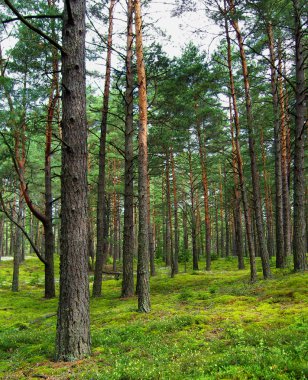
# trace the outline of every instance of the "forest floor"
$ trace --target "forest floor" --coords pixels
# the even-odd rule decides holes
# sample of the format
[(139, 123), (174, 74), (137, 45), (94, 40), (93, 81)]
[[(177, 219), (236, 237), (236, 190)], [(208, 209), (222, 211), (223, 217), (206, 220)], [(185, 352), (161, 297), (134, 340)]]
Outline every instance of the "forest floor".
[(293, 274), (290, 269), (273, 270), (273, 279), (264, 282), (259, 271), (259, 281), (250, 285), (248, 270), (238, 271), (236, 258), (213, 260), (211, 272), (189, 270), (178, 275), (173, 279), (169, 278), (169, 270), (158, 263), (158, 275), (151, 279), (151, 291), (152, 313), (142, 315), (136, 311), (137, 305), (136, 297), (126, 300), (119, 298), (121, 282), (108, 277), (103, 283), (103, 298), (91, 300), (91, 323), (93, 355), (83, 360), (67, 363), (53, 361), (55, 337), (57, 300), (43, 300), (43, 269), (38, 260), (33, 258), (25, 261), (21, 266), (20, 293), (11, 293), (10, 286), (12, 271), (12, 261), (0, 262), (0, 379), (117, 379), (177, 379), (308, 379), (308, 290), (307, 286), (308, 274)]

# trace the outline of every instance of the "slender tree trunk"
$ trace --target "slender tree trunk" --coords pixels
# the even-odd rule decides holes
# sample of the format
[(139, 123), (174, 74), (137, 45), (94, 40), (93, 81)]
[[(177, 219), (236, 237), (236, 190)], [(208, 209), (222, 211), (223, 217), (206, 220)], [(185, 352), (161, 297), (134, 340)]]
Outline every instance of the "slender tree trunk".
[(200, 122), (197, 117), (196, 128), (198, 139), (200, 159), (201, 166), (202, 172), (202, 177), (203, 193), (205, 216), (206, 240), (206, 269), (207, 271), (211, 270), (211, 225), (209, 208), (208, 185), (207, 175), (206, 162), (206, 153), (205, 140), (205, 136), (201, 136), (201, 127)]
[(139, 102), (139, 129), (138, 140), (139, 152), (138, 171), (139, 175), (138, 180), (139, 218), (138, 253), (138, 266), (137, 270), (138, 284), (138, 310), (141, 312), (150, 312), (150, 295), (149, 272), (149, 250), (148, 227), (148, 213), (147, 184), (148, 158), (147, 135), (147, 103), (146, 78), (143, 54), (142, 27), (141, 10), (140, 0), (135, 0), (134, 3), (135, 18), (136, 38), (137, 72), (138, 76)]
[(4, 219), (3, 215), (0, 215), (0, 260), (1, 262), (1, 258), (3, 255), (4, 239)]
[(106, 150), (106, 144), (107, 126), (109, 102), (110, 83), (111, 71), (112, 38), (113, 30), (113, 13), (116, 0), (110, 0), (109, 15), (109, 23), (108, 36), (107, 49), (106, 68), (104, 90), (102, 113), (101, 130), (99, 154), (99, 169), (98, 184), (97, 207), (97, 239), (96, 258), (93, 288), (93, 297), (99, 297), (102, 293), (102, 274), (103, 266), (106, 262), (106, 252), (104, 252), (104, 225), (105, 203), (105, 196)]
[(194, 186), (192, 167), (191, 154), (189, 151), (188, 155), (189, 161), (189, 166), (190, 186), (191, 207), (191, 219), (192, 239), (193, 259), (193, 270), (199, 270), (198, 261), (198, 257), (196, 241), (196, 226), (195, 205), (195, 198), (194, 191), (195, 193)]
[[(45, 266), (45, 298), (51, 298), (55, 297), (54, 261), (54, 257), (55, 243), (53, 229), (53, 213), (52, 208), (53, 204), (52, 189), (52, 179), (51, 166), (52, 148), (51, 144), (52, 140), (52, 131), (55, 109), (58, 103), (59, 99), (58, 74), (58, 52), (54, 47), (52, 50), (52, 72), (53, 72), (49, 98), (47, 122), (46, 124), (45, 143), (45, 220), (44, 226), (45, 248), (45, 259), (47, 264)], [(52, 25), (52, 33), (55, 37), (55, 25), (53, 20)], [(49, 7), (54, 6), (54, 1), (48, 0)]]
[[(257, 159), (255, 149), (255, 142), (253, 122), (252, 105), (250, 93), (250, 88), (247, 64), (243, 41), (238, 22), (235, 18), (232, 18), (231, 22), (236, 34), (239, 46), (242, 66), (244, 85), (245, 93), (246, 111), (248, 134), (249, 152), (250, 156), (251, 170), (254, 204), (256, 217), (257, 231), (262, 264), (263, 276), (266, 279), (272, 276), (270, 268), (269, 256), (264, 236), (263, 224), (262, 209), (259, 175), (257, 165)], [(231, 9), (231, 15), (235, 12), (234, 0), (229, 0), (229, 4)]]
[[(229, 34), (227, 18), (225, 16), (225, 28), (227, 43), (227, 56), (229, 75), (231, 96), (234, 115), (235, 133), (235, 147), (239, 180), (239, 183), (241, 191), (242, 199), (245, 221), (246, 233), (247, 237), (249, 254), (250, 264), (250, 276), (251, 282), (256, 281), (257, 276), (255, 258), (255, 253), (253, 244), (252, 229), (251, 220), (249, 215), (249, 211), (247, 195), (244, 179), (243, 164), (241, 153), (239, 140), (240, 136), (240, 123), (238, 110), (237, 105), (237, 100), (235, 92), (235, 87), (232, 66), (231, 44), (231, 40)], [(225, 10), (226, 8), (226, 0), (225, 1)]]
[(241, 162), (242, 162), (240, 153), (236, 144), (232, 119), (232, 113), (231, 98), (229, 103), (230, 111), (230, 128), (231, 132), (232, 154), (232, 166), (233, 170), (234, 190), (234, 205), (235, 203), (234, 212), (234, 224), (235, 240), (235, 244), (238, 260), (238, 269), (245, 269), (244, 260), (243, 250), (242, 227), (241, 202), (239, 187), (239, 173), (241, 169), (242, 171)]
[(134, 171), (133, 162), (134, 158), (133, 145), (133, 137), (134, 133), (133, 122), (133, 83), (134, 85), (132, 66), (133, 46), (133, 9), (132, 0), (128, 0), (127, 5), (127, 29), (126, 52), (126, 81), (125, 104), (125, 167), (124, 200), (124, 228), (123, 251), (123, 270), (122, 293), (123, 298), (134, 296), (134, 278), (133, 269), (134, 247), (134, 213), (133, 209), (134, 205)]
[(112, 206), (113, 214), (113, 271), (116, 271), (117, 265), (116, 265), (118, 257), (118, 242), (119, 244), (118, 237), (118, 214), (117, 195), (115, 190), (114, 188), (113, 197), (113, 208)]
[(220, 218), (220, 242), (221, 256), (222, 258), (225, 254), (225, 246), (224, 227), (224, 205), (223, 198), (224, 200), (223, 194), (222, 175), (221, 168), (220, 166), (220, 171), (219, 198)]
[(185, 208), (182, 212), (183, 230), (183, 247), (186, 252), (189, 248), (188, 234), (187, 221), (187, 213), (186, 206), (185, 204)]
[(90, 354), (91, 348), (89, 308), (88, 251), (88, 239), (87, 156), (86, 88), (85, 77), (85, 21), (86, 5), (85, 0), (77, 0), (75, 1), (65, 2), (63, 17), (63, 39), (62, 70), (63, 91), (62, 96), (62, 138), (65, 143), (62, 147), (61, 204), (61, 244), (60, 267), (60, 290), (57, 325), (56, 352), (56, 360), (68, 360), (79, 359)]
[[(13, 270), (12, 287), (12, 291), (14, 292), (18, 292), (19, 290), (19, 277), (20, 265), (22, 257), (21, 246), (21, 233), (20, 229), (16, 227), (15, 230), (15, 234), (13, 243)], [(23, 205), (23, 201), (22, 194), (20, 193), (18, 206), (17, 211), (17, 220), (18, 224), (21, 224), (22, 220)]]
[(296, 64), (296, 89), (295, 93), (296, 105), (295, 130), (294, 163), (294, 236), (293, 240), (294, 266), (294, 271), (302, 271), (307, 270), (305, 235), (306, 231), (305, 208), (305, 164), (304, 160), (305, 156), (305, 127), (306, 123), (305, 119), (307, 115), (306, 96), (305, 87), (306, 89), (305, 78), (305, 61), (307, 61), (307, 51), (304, 50), (303, 41), (303, 27), (301, 21), (301, 9), (299, 0), (293, 0), (294, 17), (295, 25), (295, 42)]
[(170, 242), (171, 263), (171, 277), (174, 277), (175, 273), (174, 252), (173, 228), (172, 224), (172, 220), (171, 199), (170, 179), (170, 175), (169, 152), (166, 155), (166, 179), (167, 201), (168, 221), (169, 226)]
[[(282, 190), (283, 212), (283, 224), (284, 246), (284, 254), (287, 258), (291, 253), (291, 222), (290, 201), (289, 197), (288, 176), (287, 148), (287, 126), (285, 122), (285, 107), (284, 98), (283, 83), (283, 79), (280, 74), (278, 77), (278, 91), (279, 95), (280, 115), (281, 146), (281, 156), (282, 178)], [(281, 41), (279, 41), (279, 70), (282, 74), (282, 60)]]
[(150, 274), (151, 276), (155, 276), (155, 250), (153, 232), (153, 228), (151, 220), (151, 209), (150, 190), (150, 179), (149, 174), (147, 178), (148, 206), (148, 219), (149, 239), (149, 245), (150, 265)]
[(178, 210), (177, 189), (177, 185), (175, 167), (174, 157), (172, 147), (171, 150), (170, 155), (172, 170), (173, 189), (174, 209), (174, 274), (178, 274), (178, 267), (179, 247), (179, 236), (178, 215)]
[(278, 94), (277, 77), (275, 67), (275, 60), (274, 42), (272, 25), (269, 21), (267, 27), (268, 45), (270, 54), (271, 70), (271, 85), (273, 102), (274, 118), (274, 139), (275, 161), (275, 202), (276, 234), (276, 268), (284, 268), (286, 264), (286, 259), (284, 253), (283, 212), (282, 189), (282, 172), (281, 149), (281, 138), (279, 118), (279, 103)]
[(266, 155), (264, 143), (263, 129), (261, 125), (260, 134), (260, 141), (262, 157), (264, 185), (265, 197), (266, 222), (267, 228), (267, 245), (270, 258), (274, 255), (273, 227), (272, 204), (271, 193), (269, 181), (269, 174), (267, 170), (266, 163)]

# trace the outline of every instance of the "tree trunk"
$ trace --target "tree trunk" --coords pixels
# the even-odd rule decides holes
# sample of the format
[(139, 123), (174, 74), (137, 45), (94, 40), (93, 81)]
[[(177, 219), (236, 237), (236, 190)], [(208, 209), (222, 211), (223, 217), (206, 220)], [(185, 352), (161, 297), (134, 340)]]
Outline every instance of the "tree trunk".
[(122, 297), (126, 298), (134, 295), (134, 278), (133, 269), (134, 247), (134, 213), (133, 209), (134, 205), (134, 170), (133, 163), (134, 159), (133, 142), (134, 129), (133, 126), (133, 86), (134, 84), (132, 68), (133, 44), (133, 7), (132, 0), (128, 0), (127, 5), (127, 29), (126, 52), (126, 81), (125, 104), (125, 147), (124, 202), (124, 228), (123, 251), (123, 270), (122, 293)]
[[(248, 134), (249, 151), (251, 167), (251, 176), (252, 182), (254, 203), (256, 219), (258, 240), (260, 249), (260, 254), (262, 263), (263, 277), (266, 279), (272, 276), (270, 268), (269, 256), (264, 236), (263, 225), (262, 209), (260, 187), (259, 174), (257, 166), (257, 159), (255, 149), (255, 142), (253, 122), (252, 105), (250, 93), (250, 88), (247, 64), (243, 41), (238, 22), (235, 18), (232, 18), (231, 22), (236, 34), (239, 46), (242, 66), (245, 95), (246, 111)], [(235, 10), (234, 0), (229, 0), (232, 17)]]
[(97, 207), (97, 239), (96, 258), (93, 288), (93, 297), (99, 297), (102, 293), (102, 274), (103, 266), (106, 262), (106, 253), (104, 250), (104, 225), (105, 203), (105, 190), (106, 156), (106, 145), (107, 125), (109, 102), (110, 83), (111, 71), (112, 38), (113, 30), (113, 13), (116, 0), (110, 0), (109, 15), (109, 23), (108, 36), (107, 49), (106, 68), (104, 90), (102, 113), (101, 130), (99, 154), (99, 169), (98, 184)]
[(178, 210), (177, 189), (177, 185), (175, 169), (175, 165), (173, 151), (171, 147), (170, 155), (172, 170), (173, 189), (174, 209), (174, 274), (178, 274), (178, 268), (179, 246), (179, 236), (178, 217)]
[(148, 215), (149, 243), (150, 266), (150, 274), (151, 276), (155, 276), (155, 248), (154, 243), (153, 228), (151, 220), (151, 208), (150, 189), (150, 177), (148, 174), (147, 180), (148, 210)]
[(260, 141), (262, 157), (264, 185), (265, 199), (266, 222), (267, 228), (267, 246), (270, 258), (274, 255), (273, 227), (272, 204), (271, 195), (271, 191), (269, 181), (269, 174), (267, 170), (266, 163), (266, 155), (264, 143), (263, 129), (261, 125), (260, 132)]
[(277, 77), (275, 67), (275, 60), (274, 41), (272, 27), (270, 21), (267, 25), (268, 46), (270, 54), (271, 70), (271, 85), (273, 102), (274, 120), (274, 140), (275, 162), (275, 207), (276, 229), (276, 268), (284, 268), (286, 264), (286, 259), (284, 253), (283, 218), (282, 184), (282, 172), (281, 149), (281, 138), (279, 118), (279, 103), (278, 94)]
[[(13, 270), (12, 287), (12, 291), (14, 292), (18, 292), (19, 290), (19, 273), (20, 265), (22, 257), (21, 246), (21, 232), (19, 228), (15, 227), (15, 233), (13, 241), (13, 242), (10, 243), (13, 244)], [(23, 206), (24, 208), (22, 195), (20, 192), (18, 207), (17, 220), (18, 224), (22, 224), (22, 220)]]
[(81, 358), (90, 354), (91, 348), (89, 308), (88, 251), (88, 233), (87, 165), (87, 132), (86, 109), (85, 58), (85, 19), (86, 5), (85, 0), (65, 2), (63, 18), (63, 39), (62, 70), (63, 91), (62, 96), (62, 138), (64, 142), (62, 146), (61, 204), (61, 222), (60, 288), (57, 327), (56, 350), (56, 359), (68, 361)]
[(148, 158), (147, 135), (147, 103), (146, 78), (143, 54), (142, 28), (141, 9), (140, 0), (135, 0), (134, 3), (136, 36), (136, 48), (137, 62), (139, 109), (139, 123), (138, 144), (139, 148), (138, 165), (138, 189), (139, 211), (139, 224), (138, 247), (138, 266), (137, 270), (138, 284), (138, 310), (141, 312), (150, 312), (150, 295), (149, 272), (149, 250), (148, 227), (148, 205), (147, 192)]
[(301, 12), (299, 0), (293, 0), (293, 4), (295, 25), (295, 42), (296, 64), (296, 89), (295, 93), (296, 103), (295, 132), (294, 161), (294, 236), (293, 240), (294, 266), (294, 271), (303, 271), (307, 269), (305, 235), (306, 231), (305, 208), (305, 165), (304, 161), (305, 155), (305, 120), (307, 113), (305, 94), (305, 59), (307, 62), (307, 52), (305, 52), (303, 45), (303, 27), (301, 23)]
[[(281, 156), (282, 178), (282, 190), (283, 212), (283, 224), (284, 246), (284, 254), (287, 258), (291, 253), (291, 220), (290, 201), (289, 197), (288, 176), (288, 168), (287, 145), (287, 126), (285, 120), (285, 107), (284, 98), (283, 83), (283, 79), (280, 74), (278, 77), (278, 91), (279, 95), (280, 115), (280, 121), (281, 143)], [(282, 74), (282, 62), (281, 41), (279, 41), (279, 70)]]
[(225, 246), (224, 227), (224, 211), (223, 192), (222, 177), (221, 166), (220, 168), (220, 179), (219, 196), (220, 202), (219, 200), (220, 216), (220, 244), (221, 256), (222, 258), (225, 254)]
[(191, 154), (189, 151), (188, 155), (189, 161), (189, 167), (190, 187), (191, 207), (191, 227), (192, 239), (193, 259), (193, 270), (199, 270), (198, 263), (198, 257), (196, 241), (196, 225), (195, 206), (194, 185), (192, 167)]
[(169, 157), (169, 153), (167, 153), (166, 156), (166, 175), (167, 205), (167, 209), (169, 229), (170, 248), (171, 266), (171, 277), (174, 277), (175, 273), (174, 252), (173, 230), (172, 221), (171, 198), (170, 179), (170, 172)]
[[(243, 165), (239, 140), (240, 136), (240, 123), (238, 110), (237, 105), (237, 100), (235, 92), (235, 87), (232, 66), (231, 44), (231, 40), (229, 34), (227, 18), (225, 16), (225, 28), (227, 43), (227, 55), (229, 75), (231, 96), (234, 115), (235, 133), (235, 142), (237, 162), (239, 181), (241, 191), (242, 199), (245, 221), (246, 232), (248, 245), (250, 264), (250, 278), (251, 282), (256, 281), (257, 277), (256, 265), (255, 260), (255, 254), (253, 242), (252, 229), (251, 219), (249, 213), (249, 209), (247, 195), (244, 178)], [(223, 2), (226, 10), (226, 0)]]
[(197, 116), (196, 124), (196, 128), (198, 139), (200, 159), (202, 174), (203, 195), (204, 203), (205, 216), (206, 244), (206, 270), (209, 271), (211, 270), (211, 225), (209, 209), (208, 185), (207, 175), (206, 162), (206, 153), (205, 140), (205, 136), (201, 136), (201, 126)]

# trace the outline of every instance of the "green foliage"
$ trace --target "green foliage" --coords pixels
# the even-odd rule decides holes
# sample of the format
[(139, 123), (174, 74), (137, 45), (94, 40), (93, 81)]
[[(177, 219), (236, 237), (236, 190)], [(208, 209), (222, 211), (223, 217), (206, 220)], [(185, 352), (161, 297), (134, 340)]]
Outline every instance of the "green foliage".
[(21, 293), (12, 294), (9, 287), (12, 271), (12, 262), (1, 262), (0, 347), (0, 378), (13, 380), (43, 376), (55, 379), (194, 379), (305, 379), (308, 375), (306, 363), (308, 335), (307, 274), (294, 274), (287, 270), (275, 272), (275, 279), (250, 284), (248, 271), (236, 271), (237, 259), (232, 257), (226, 259), (219, 259), (213, 262), (213, 272), (180, 273), (172, 280), (162, 266), (158, 271), (158, 275), (151, 280), (152, 300), (152, 313), (144, 315), (137, 312), (135, 298), (124, 300), (119, 298), (121, 283), (112, 279), (103, 282), (103, 298), (91, 300), (91, 312), (93, 355), (81, 361), (69, 363), (53, 363), (57, 300), (45, 300), (41, 298), (42, 291), (39, 285), (43, 278), (42, 266), (33, 258), (23, 263), (21, 269)]

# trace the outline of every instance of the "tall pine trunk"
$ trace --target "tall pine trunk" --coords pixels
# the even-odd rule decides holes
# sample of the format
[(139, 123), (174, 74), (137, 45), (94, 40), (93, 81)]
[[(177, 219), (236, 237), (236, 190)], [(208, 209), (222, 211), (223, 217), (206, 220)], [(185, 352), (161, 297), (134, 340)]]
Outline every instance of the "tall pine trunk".
[(111, 67), (112, 41), (113, 27), (113, 13), (116, 0), (111, 0), (109, 10), (109, 24), (107, 46), (107, 51), (106, 68), (104, 89), (102, 113), (101, 130), (99, 154), (99, 170), (98, 183), (97, 206), (97, 240), (96, 257), (94, 277), (93, 288), (93, 296), (98, 297), (102, 295), (102, 274), (103, 266), (106, 262), (106, 253), (104, 250), (104, 235), (105, 237), (104, 228), (105, 200), (106, 152), (106, 145), (107, 125), (109, 102)]
[(63, 84), (62, 103), (62, 137), (64, 142), (62, 146), (61, 204), (61, 221), (60, 290), (58, 312), (56, 346), (56, 360), (70, 360), (79, 359), (91, 353), (91, 346), (89, 308), (88, 250), (88, 225), (87, 172), (87, 132), (86, 109), (85, 58), (85, 22), (86, 4), (85, 0), (77, 0), (73, 2), (65, 2), (63, 18), (63, 27), (62, 80)]
[[(235, 87), (233, 73), (232, 63), (231, 46), (231, 39), (230, 39), (227, 19), (225, 16), (225, 30), (227, 42), (227, 57), (229, 74), (230, 88), (232, 103), (233, 110), (234, 114), (235, 136), (235, 150), (237, 162), (238, 173), (239, 179), (239, 183), (241, 191), (244, 214), (246, 231), (250, 263), (250, 278), (253, 283), (256, 279), (257, 275), (255, 259), (255, 254), (253, 242), (252, 229), (251, 219), (249, 213), (249, 209), (247, 195), (244, 178), (243, 163), (241, 153), (239, 140), (240, 136), (240, 123), (238, 110), (237, 103), (237, 99), (235, 91)], [(226, 0), (225, 1), (225, 9), (226, 7)]]
[(134, 278), (133, 269), (134, 247), (134, 173), (133, 160), (134, 162), (133, 141), (133, 136), (134, 132), (133, 125), (133, 73), (132, 69), (133, 43), (133, 9), (132, 0), (128, 0), (127, 5), (127, 29), (126, 52), (126, 81), (125, 104), (125, 153), (124, 206), (124, 228), (123, 251), (123, 270), (122, 293), (122, 297), (129, 297), (134, 295)]
[(269, 22), (267, 26), (268, 45), (270, 54), (271, 85), (274, 116), (274, 141), (275, 163), (275, 207), (276, 241), (276, 268), (284, 268), (286, 264), (286, 259), (284, 253), (283, 219), (282, 183), (282, 171), (281, 148), (281, 139), (279, 117), (279, 103), (278, 92), (277, 77), (275, 67), (275, 56), (273, 32), (271, 23)]
[[(250, 154), (251, 174), (254, 203), (256, 222), (256, 226), (262, 264), (263, 276), (266, 279), (272, 276), (270, 268), (269, 256), (265, 240), (263, 224), (262, 205), (261, 200), (260, 183), (259, 174), (257, 166), (257, 158), (255, 148), (255, 135), (253, 118), (251, 97), (247, 63), (244, 45), (238, 22), (235, 18), (231, 18), (231, 23), (236, 33), (237, 40), (239, 45), (243, 76), (245, 95), (246, 113), (248, 134), (249, 156)], [(234, 16), (235, 8), (233, 0), (229, 0), (230, 8), (232, 17)]]
[(307, 52), (305, 52), (303, 45), (303, 27), (301, 21), (301, 9), (299, 0), (293, 0), (294, 17), (295, 27), (294, 35), (295, 39), (296, 67), (296, 90), (295, 94), (296, 102), (295, 133), (294, 160), (294, 238), (293, 240), (294, 266), (295, 271), (302, 271), (307, 270), (305, 232), (306, 234), (305, 205), (305, 165), (304, 161), (305, 155), (305, 119), (307, 115), (307, 109), (305, 95), (305, 59), (307, 62)]
[(172, 171), (173, 196), (174, 204), (174, 274), (178, 274), (178, 268), (179, 246), (179, 235), (178, 216), (178, 208), (177, 191), (177, 187), (176, 174), (175, 167), (174, 156), (172, 148), (171, 149), (170, 156)]
[(138, 145), (139, 149), (138, 162), (138, 189), (139, 213), (138, 255), (137, 278), (138, 300), (138, 310), (141, 312), (150, 312), (150, 295), (149, 272), (149, 248), (148, 225), (148, 194), (147, 187), (148, 165), (147, 129), (147, 99), (146, 78), (143, 54), (142, 25), (140, 0), (135, 0), (134, 3), (135, 18), (136, 40), (137, 69), (138, 79), (139, 117), (139, 122)]

